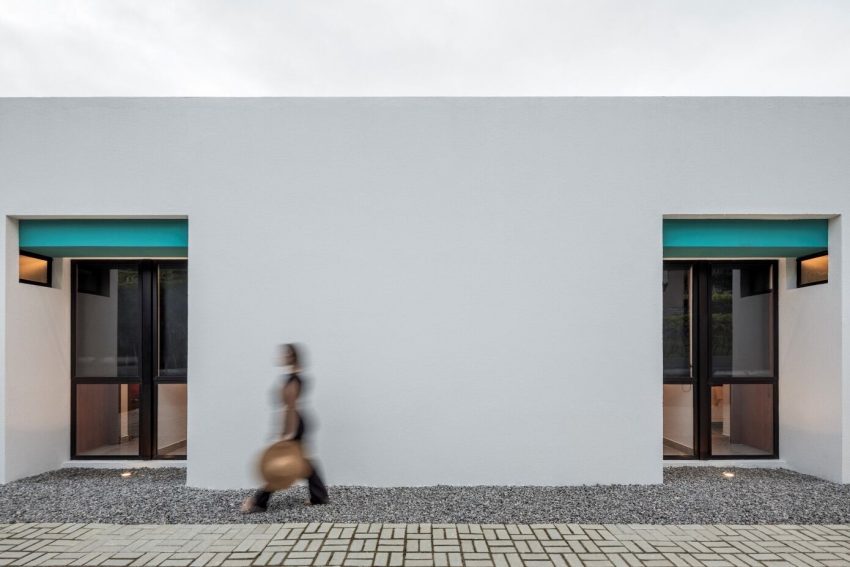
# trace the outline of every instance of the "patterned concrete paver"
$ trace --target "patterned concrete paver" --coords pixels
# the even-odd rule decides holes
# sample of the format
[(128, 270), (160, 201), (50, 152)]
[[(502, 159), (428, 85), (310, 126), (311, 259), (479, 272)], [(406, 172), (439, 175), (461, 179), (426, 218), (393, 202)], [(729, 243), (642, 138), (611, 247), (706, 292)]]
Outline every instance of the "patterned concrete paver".
[(198, 525), (0, 524), (0, 565), (53, 566), (149, 566), (171, 567), (282, 566), (399, 567), (429, 566), (452, 567), (578, 567), (661, 567), (850, 566), (850, 525), (643, 525), (511, 524), (377, 524), (293, 523), (281, 524)]

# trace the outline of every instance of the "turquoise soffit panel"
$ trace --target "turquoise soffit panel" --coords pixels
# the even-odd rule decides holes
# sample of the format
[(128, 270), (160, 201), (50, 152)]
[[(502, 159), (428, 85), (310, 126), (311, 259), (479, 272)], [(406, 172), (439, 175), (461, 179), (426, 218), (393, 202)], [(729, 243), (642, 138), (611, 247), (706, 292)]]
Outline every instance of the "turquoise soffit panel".
[(665, 219), (663, 223), (663, 236), (664, 256), (672, 258), (729, 257), (795, 257), (826, 250), (828, 245), (828, 221), (823, 219), (777, 220), (723, 219)]
[(62, 220), (19, 220), (19, 247), (23, 250), (54, 257), (186, 257), (188, 253), (188, 222), (184, 219), (66, 219)]

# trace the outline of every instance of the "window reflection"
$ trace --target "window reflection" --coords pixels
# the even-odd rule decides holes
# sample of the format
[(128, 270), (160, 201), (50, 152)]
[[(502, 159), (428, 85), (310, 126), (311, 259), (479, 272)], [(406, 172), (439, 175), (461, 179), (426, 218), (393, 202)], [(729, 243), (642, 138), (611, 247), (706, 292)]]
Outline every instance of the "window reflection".
[(186, 456), (187, 438), (187, 384), (160, 384), (158, 388), (157, 401), (157, 455), (162, 456)]
[(140, 384), (81, 384), (76, 386), (76, 450), (78, 456), (134, 456), (139, 454), (139, 430)]
[(772, 454), (774, 442), (773, 419), (773, 400), (774, 388), (773, 384), (727, 384), (711, 387), (711, 429), (712, 455), (722, 456), (745, 455), (755, 456)]
[(663, 452), (664, 456), (694, 457), (694, 387), (689, 384), (665, 384), (663, 392)]
[(75, 344), (76, 348), (75, 373), (76, 377), (113, 377), (126, 378), (139, 376), (139, 362), (141, 335), (139, 278), (137, 268), (116, 268), (89, 266), (83, 269), (82, 265), (77, 273), (78, 283), (76, 302)]
[(759, 265), (737, 267), (723, 266), (712, 266), (711, 309), (712, 372), (714, 377), (772, 377), (774, 372), (773, 365), (773, 310), (772, 265)]
[(187, 314), (187, 267), (159, 267), (159, 376), (180, 377), (185, 377), (187, 372), (187, 331), (188, 327)]
[(691, 364), (691, 284), (690, 267), (684, 266), (673, 268), (665, 268), (663, 277), (663, 353), (664, 375), (670, 377), (692, 377)]

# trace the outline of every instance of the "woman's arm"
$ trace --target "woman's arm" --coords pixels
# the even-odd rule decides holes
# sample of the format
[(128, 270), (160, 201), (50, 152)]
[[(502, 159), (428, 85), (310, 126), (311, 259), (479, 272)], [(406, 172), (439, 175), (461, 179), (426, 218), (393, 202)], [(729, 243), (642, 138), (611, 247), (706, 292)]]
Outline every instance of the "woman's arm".
[(296, 408), (296, 404), (300, 388), (298, 384), (294, 382), (290, 382), (285, 385), (282, 393), (283, 401), (285, 408), (284, 431), (284, 440), (289, 440), (295, 437), (298, 423), (297, 422), (298, 418)]

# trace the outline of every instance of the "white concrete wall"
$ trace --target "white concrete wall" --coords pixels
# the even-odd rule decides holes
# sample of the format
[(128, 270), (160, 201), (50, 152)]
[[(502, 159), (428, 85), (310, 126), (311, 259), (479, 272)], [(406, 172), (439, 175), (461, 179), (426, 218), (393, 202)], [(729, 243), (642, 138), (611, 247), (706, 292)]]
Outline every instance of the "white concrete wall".
[(9, 285), (7, 280), (15, 270), (16, 266), (10, 253), (17, 245), (17, 221), (0, 216), (3, 222), (3, 226), (0, 230), (0, 249), (3, 253), (3, 273), (0, 277), (0, 282), (4, 282), (4, 290), (0, 295), (0, 345), (3, 345), (0, 349), (0, 482), (4, 483), (8, 481), (6, 466), (7, 459), (6, 442), (6, 377), (7, 373), (6, 360), (7, 345), (5, 341), (6, 317), (6, 296)]
[(69, 456), (70, 432), (70, 274), (68, 261), (56, 260), (53, 264), (53, 288), (18, 283), (17, 225), (16, 221), (7, 221), (5, 286), (6, 306), (5, 324), (8, 330), (5, 344), (6, 356), (5, 375), (5, 479), (12, 480), (58, 468)]
[(842, 378), (841, 382), (842, 418), (842, 481), (850, 484), (850, 350), (847, 346), (847, 342), (850, 337), (850, 293), (850, 277), (846, 277), (847, 271), (843, 267), (850, 265), (850, 246), (845, 242), (846, 234), (850, 229), (845, 222), (845, 217), (839, 217), (830, 221), (830, 239), (829, 280), (839, 282), (838, 289), (833, 290), (837, 303), (834, 308), (840, 314), (840, 324), (841, 332), (840, 341), (841, 347), (839, 364)]
[(0, 100), (0, 213), (7, 215), (188, 215), (190, 220), (189, 347), (189, 484), (216, 488), (252, 485), (253, 460), (268, 433), (268, 390), (276, 376), (271, 361), (275, 344), (295, 339), (310, 346), (313, 406), (319, 421), (316, 449), (330, 484), (490, 484), (651, 483), (661, 481), (661, 222), (663, 214), (836, 214), (850, 210), (850, 103), (845, 99), (726, 99), (152, 99)]
[[(835, 281), (830, 273), (830, 283), (796, 289), (796, 268), (794, 258), (780, 263), (779, 308), (780, 377), (779, 390), (780, 454), (789, 466), (799, 471), (836, 481), (842, 481), (842, 417), (840, 356), (835, 355), (842, 350), (841, 315), (839, 306), (840, 281)], [(830, 271), (839, 258), (830, 257)]]

